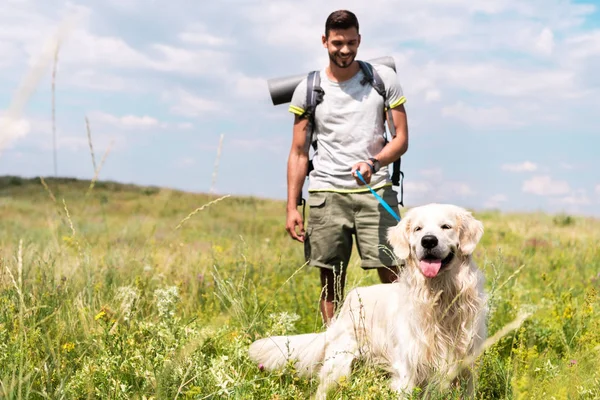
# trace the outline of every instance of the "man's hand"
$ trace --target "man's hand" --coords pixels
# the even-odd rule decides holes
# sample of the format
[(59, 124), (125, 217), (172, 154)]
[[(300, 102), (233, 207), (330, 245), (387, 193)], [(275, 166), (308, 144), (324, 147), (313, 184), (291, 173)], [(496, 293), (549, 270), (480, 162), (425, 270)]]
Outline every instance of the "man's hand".
[(360, 185), (364, 185), (363, 181), (359, 178), (356, 172), (358, 170), (361, 174), (367, 184), (371, 182), (370, 181), (372, 176), (372, 165), (370, 161), (361, 161), (353, 166), (351, 172), (356, 181)]
[[(294, 239), (300, 242), (304, 242), (304, 238), (305, 234), (303, 222), (302, 217), (300, 213), (297, 209), (288, 209), (287, 213), (286, 230), (292, 239)], [(301, 231), (297, 232), (297, 227), (299, 227)]]

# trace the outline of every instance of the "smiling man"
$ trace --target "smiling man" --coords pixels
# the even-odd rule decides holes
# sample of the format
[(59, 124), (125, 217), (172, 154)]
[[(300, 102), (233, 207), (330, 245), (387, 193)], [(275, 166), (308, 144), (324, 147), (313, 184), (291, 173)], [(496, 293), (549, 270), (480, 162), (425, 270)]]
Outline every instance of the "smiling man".
[[(384, 84), (396, 134), (389, 142), (385, 136), (386, 116), (383, 97), (365, 79), (365, 73), (356, 59), (361, 40), (358, 20), (351, 11), (339, 10), (330, 14), (326, 21), (322, 42), (329, 55), (329, 64), (318, 72), (323, 96), (315, 111), (310, 125), (307, 110), (307, 79), (303, 80), (294, 91), (289, 110), (294, 114), (293, 139), (288, 161), (288, 199), (286, 229), (292, 238), (304, 243), (306, 257), (310, 264), (319, 268), (322, 288), (321, 310), (325, 323), (329, 323), (343, 295), (347, 268), (355, 236), (363, 270), (377, 269), (381, 282), (388, 283), (394, 281), (399, 267), (391, 255), (386, 238), (387, 229), (398, 222), (385, 211), (356, 174), (357, 169), (382, 198), (399, 214), (397, 195), (386, 167), (406, 152), (408, 147), (408, 133), (403, 92), (393, 69), (385, 66), (373, 65)], [(309, 176), (308, 198), (309, 216), (306, 230), (297, 204), (307, 172)], [(316, 142), (316, 149), (309, 172), (309, 143), (311, 136)], [(312, 137), (306, 127), (312, 126)]]

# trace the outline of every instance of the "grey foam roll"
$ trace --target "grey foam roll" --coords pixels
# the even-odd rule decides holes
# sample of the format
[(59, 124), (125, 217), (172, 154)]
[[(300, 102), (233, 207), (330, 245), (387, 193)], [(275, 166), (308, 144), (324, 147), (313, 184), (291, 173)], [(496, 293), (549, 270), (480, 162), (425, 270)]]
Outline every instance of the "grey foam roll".
[[(267, 80), (268, 87), (271, 98), (274, 105), (288, 103), (292, 100), (293, 93), (298, 84), (307, 76), (308, 72), (307, 73), (277, 78), (274, 78)], [(392, 56), (386, 56), (372, 59), (366, 61), (372, 64), (385, 65), (396, 71), (395, 62)]]

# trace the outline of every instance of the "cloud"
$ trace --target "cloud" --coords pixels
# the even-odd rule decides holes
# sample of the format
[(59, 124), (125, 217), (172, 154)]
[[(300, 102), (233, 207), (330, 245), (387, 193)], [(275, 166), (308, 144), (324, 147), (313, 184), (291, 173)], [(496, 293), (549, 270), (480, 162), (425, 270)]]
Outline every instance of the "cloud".
[(548, 28), (544, 28), (537, 38), (535, 42), (535, 47), (539, 52), (543, 54), (548, 55), (552, 54), (555, 45), (554, 40), (554, 36), (552, 30)]
[(57, 75), (57, 84), (59, 88), (63, 85), (103, 92), (118, 92), (123, 91), (134, 92), (139, 91), (139, 88), (130, 80), (118, 75), (104, 72), (92, 69), (81, 69), (65, 75), (59, 72)]
[(407, 194), (408, 193), (422, 195), (430, 192), (434, 189), (432, 187), (429, 183), (425, 182), (422, 182), (408, 181), (404, 183), (404, 188)]
[(443, 175), (443, 171), (441, 168), (437, 167), (438, 168), (433, 168), (421, 170), (419, 172), (420, 175), (430, 178), (435, 179), (441, 179)]
[(459, 120), (476, 129), (491, 127), (515, 127), (520, 126), (523, 124), (516, 121), (514, 121), (508, 109), (501, 107), (472, 107), (463, 103), (464, 102), (460, 101), (451, 106), (447, 106), (442, 108), (441, 112), (443, 117), (450, 117)]
[(484, 203), (484, 207), (489, 208), (496, 208), (500, 206), (502, 204), (508, 201), (508, 199), (507, 195), (503, 194), (497, 194), (490, 196)]
[(204, 46), (215, 47), (226, 46), (235, 44), (234, 40), (230, 38), (221, 37), (209, 32), (211, 31), (204, 25), (196, 23), (191, 26), (186, 30), (178, 34), (178, 38), (183, 42), (188, 44)]
[(441, 93), (439, 90), (435, 89), (430, 89), (425, 92), (425, 101), (428, 102), (436, 102), (440, 100), (441, 98)]
[(532, 172), (537, 170), (538, 168), (537, 164), (534, 163), (529, 161), (526, 161), (522, 163), (512, 164), (502, 164), (501, 169), (505, 171), (516, 172)]
[(542, 68), (522, 67), (518, 68), (503, 66), (501, 62), (445, 63), (435, 61), (428, 64), (423, 72), (446, 86), (477, 93), (509, 98), (524, 98), (529, 97), (544, 98), (548, 96), (556, 97), (559, 92), (562, 97), (576, 97), (582, 95), (575, 84), (575, 75), (573, 71)]
[(455, 181), (449, 181), (441, 180), (440, 182), (420, 181), (408, 181), (404, 182), (404, 189), (406, 194), (424, 201), (450, 201), (447, 199), (454, 197), (470, 197), (476, 194), (476, 192), (468, 183)]
[(585, 190), (579, 190), (567, 196), (558, 199), (558, 203), (567, 205), (576, 206), (584, 206), (592, 204), (591, 200), (587, 195)]
[(597, 184), (595, 188), (595, 193), (596, 195), (600, 196), (600, 184)]
[(267, 82), (266, 78), (251, 77), (241, 74), (234, 78), (234, 94), (238, 97), (246, 99), (255, 99), (255, 100), (269, 97)]
[(175, 161), (175, 166), (179, 168), (187, 168), (195, 165), (196, 164), (196, 160), (194, 158), (190, 157), (183, 157)]
[(170, 112), (174, 114), (189, 117), (198, 117), (206, 115), (214, 115), (214, 113), (223, 112), (226, 110), (225, 106), (217, 101), (200, 97), (186, 90), (180, 88), (173, 91), (165, 92), (163, 95), (163, 99), (171, 103)]
[(29, 121), (25, 119), (19, 119), (15, 120), (9, 117), (0, 115), (0, 151), (8, 147), (10, 147), (19, 139), (24, 137), (29, 134), (31, 129), (31, 125)]
[(600, 54), (600, 30), (595, 30), (590, 32), (575, 35), (565, 39), (565, 46), (568, 50), (568, 57), (580, 62), (590, 57)]
[(567, 181), (560, 181), (554, 180), (549, 176), (536, 176), (523, 182), (522, 189), (523, 192), (543, 196), (550, 196), (563, 195), (569, 193), (571, 189)]
[(269, 151), (276, 154), (281, 154), (290, 150), (284, 144), (283, 140), (280, 139), (268, 140), (262, 138), (250, 139), (245, 139), (236, 138), (231, 140), (231, 145), (238, 148), (243, 149), (246, 151), (254, 151), (258, 150), (263, 151)]
[(92, 112), (90, 115), (90, 121), (113, 125), (124, 128), (139, 129), (144, 129), (157, 127), (161, 125), (161, 124), (156, 118), (145, 115), (144, 116), (128, 115), (120, 116), (115, 116), (111, 114), (102, 112)]

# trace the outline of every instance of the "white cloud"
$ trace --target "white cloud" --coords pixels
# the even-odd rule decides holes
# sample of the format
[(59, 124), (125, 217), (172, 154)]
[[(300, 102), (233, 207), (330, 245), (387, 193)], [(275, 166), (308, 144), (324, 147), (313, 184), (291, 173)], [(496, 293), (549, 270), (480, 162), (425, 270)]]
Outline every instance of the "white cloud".
[(595, 30), (589, 32), (576, 35), (565, 39), (565, 45), (567, 49), (569, 57), (581, 62), (582, 60), (592, 56), (600, 54), (600, 30)]
[(433, 168), (425, 169), (418, 172), (425, 177), (437, 179), (441, 179), (443, 175), (443, 171), (442, 168), (436, 167), (438, 168)]
[(163, 99), (173, 104), (170, 108), (170, 111), (174, 114), (190, 117), (199, 117), (203, 115), (213, 114), (217, 112), (225, 112), (226, 109), (224, 105), (214, 100), (203, 98), (195, 95), (183, 89), (177, 89), (171, 92), (167, 92), (163, 94)]
[(179, 122), (181, 123), (177, 123), (176, 126), (178, 129), (187, 130), (191, 129), (195, 126), (192, 123), (188, 122)]
[(513, 172), (532, 172), (537, 170), (538, 168), (537, 164), (534, 163), (529, 161), (526, 161), (522, 163), (512, 164), (503, 164), (501, 167), (502, 170)]
[(440, 100), (441, 98), (441, 93), (439, 90), (435, 89), (429, 89), (431, 90), (427, 90), (425, 94), (425, 101), (428, 102), (435, 102)]
[(535, 42), (535, 47), (539, 52), (543, 54), (548, 55), (552, 54), (555, 45), (554, 40), (554, 36), (552, 30), (548, 28), (544, 28), (540, 34), (537, 38)]
[(441, 190), (448, 194), (454, 194), (460, 196), (466, 197), (467, 196), (471, 196), (476, 194), (476, 192), (469, 184), (461, 182), (443, 182)]
[(89, 89), (97, 91), (106, 92), (113, 91), (117, 92), (126, 90), (131, 93), (139, 90), (139, 88), (126, 79), (116, 74), (113, 74), (93, 69), (81, 69), (65, 75), (60, 72), (57, 75), (57, 83), (59, 90), (63, 84), (68, 86), (72, 86), (84, 89)]
[(415, 195), (420, 198), (428, 197), (430, 201), (438, 201), (446, 199), (453, 196), (468, 197), (476, 194), (476, 191), (468, 184), (463, 182), (449, 181), (442, 181), (434, 183), (427, 181), (408, 181), (404, 182), (404, 187), (405, 193), (411, 196)]
[(234, 79), (234, 91), (235, 95), (247, 99), (254, 99), (269, 98), (269, 93), (266, 78), (262, 78), (250, 77), (242, 74), (238, 76)]
[(503, 194), (495, 194), (487, 199), (484, 203), (484, 207), (489, 208), (495, 208), (499, 207), (502, 203), (504, 203), (508, 201), (508, 199), (507, 195)]
[(262, 138), (248, 139), (244, 139), (236, 138), (231, 140), (231, 145), (236, 147), (250, 151), (254, 151), (258, 150), (263, 152), (265, 151), (269, 151), (276, 154), (281, 154), (289, 150), (281, 139), (275, 140), (267, 140)]
[(561, 168), (565, 169), (566, 170), (572, 170), (576, 168), (573, 164), (565, 162), (561, 162), (560, 164)]
[(31, 125), (29, 121), (25, 119), (17, 119), (17, 120), (4, 116), (0, 115), (0, 151), (4, 149), (13, 145), (15, 141), (26, 136), (31, 130)]
[(428, 63), (423, 72), (435, 80), (447, 86), (476, 93), (512, 98), (518, 98), (533, 97), (542, 98), (546, 96), (556, 97), (559, 92), (562, 98), (569, 97), (578, 97), (583, 93), (577, 89), (575, 82), (576, 73), (568, 70), (522, 68), (506, 67), (499, 62), (447, 63), (436, 62)]
[(433, 189), (431, 185), (430, 184), (426, 182), (422, 182), (406, 181), (404, 184), (404, 189), (406, 193), (415, 194), (419, 195), (420, 194), (424, 194), (428, 193)]
[(509, 110), (503, 107), (472, 107), (460, 101), (451, 106), (443, 107), (441, 111), (442, 116), (457, 119), (476, 129), (485, 128), (510, 127), (520, 126), (522, 123), (515, 121)]
[(175, 166), (178, 167), (183, 168), (187, 168), (195, 165), (196, 164), (196, 160), (194, 158), (190, 157), (183, 157), (177, 160), (176, 159)]
[(145, 115), (143, 116), (128, 115), (120, 116), (115, 116), (111, 114), (102, 112), (94, 112), (90, 114), (90, 123), (96, 122), (109, 124), (125, 128), (140, 129), (157, 127), (161, 124), (156, 118)]
[(543, 196), (553, 196), (566, 194), (570, 192), (570, 185), (565, 181), (560, 181), (554, 180), (549, 176), (536, 176), (523, 182), (522, 189), (523, 192)]
[(576, 206), (583, 206), (592, 204), (591, 200), (586, 194), (585, 190), (581, 190), (564, 197), (563, 197), (558, 200), (558, 203), (567, 205)]
[(203, 46), (216, 47), (231, 45), (235, 43), (233, 39), (221, 37), (213, 34), (205, 25), (195, 23), (186, 30), (178, 34), (178, 38), (183, 42), (190, 44)]

